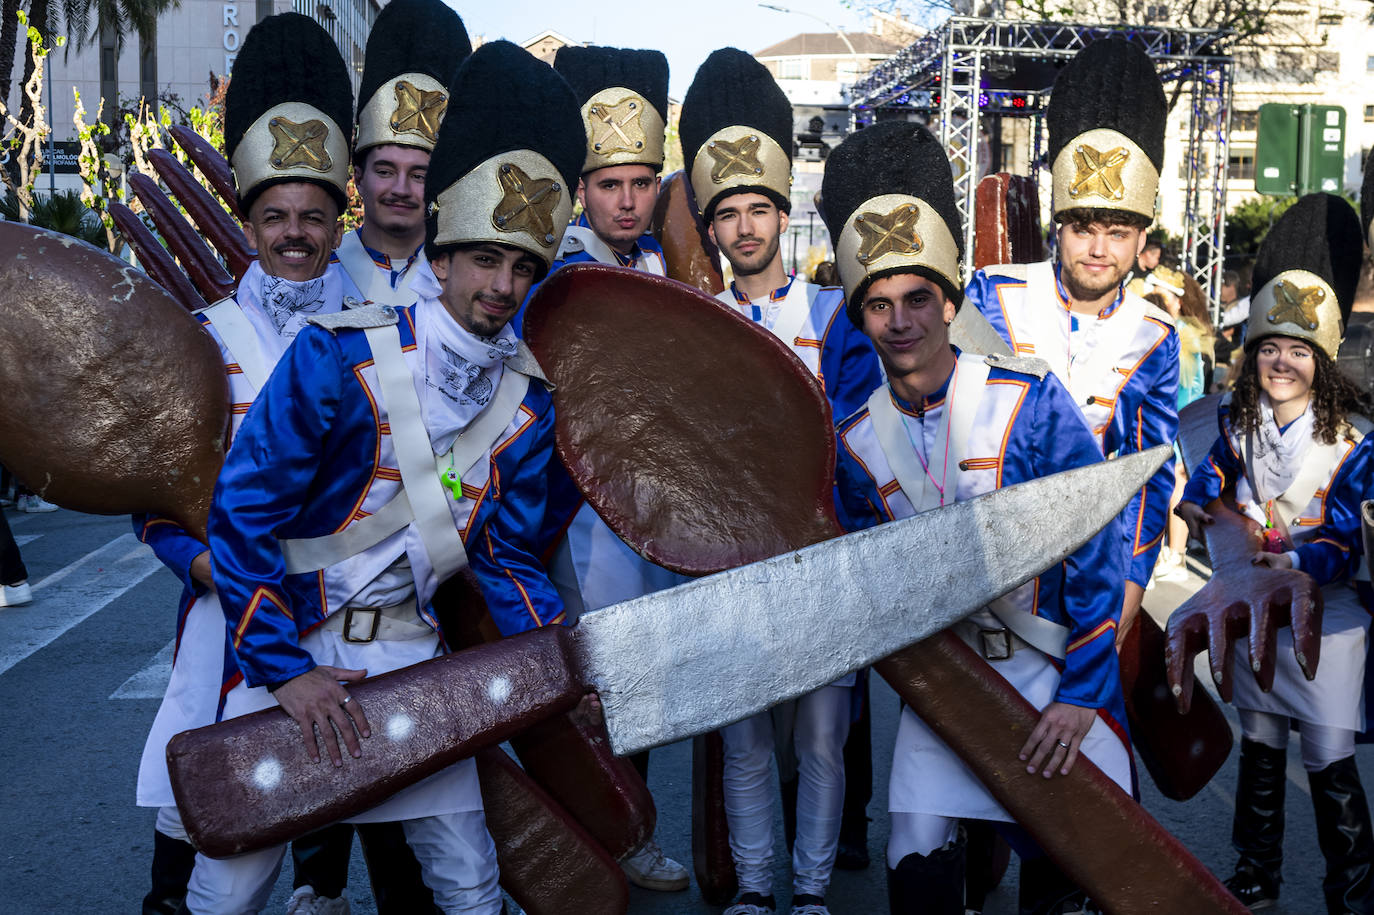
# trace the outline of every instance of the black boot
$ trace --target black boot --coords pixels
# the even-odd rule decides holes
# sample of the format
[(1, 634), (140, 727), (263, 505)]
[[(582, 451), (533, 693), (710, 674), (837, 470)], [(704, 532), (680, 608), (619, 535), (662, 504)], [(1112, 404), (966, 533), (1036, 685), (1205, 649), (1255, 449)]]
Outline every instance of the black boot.
[(1316, 821), (1319, 844), (1327, 865), (1323, 885), (1328, 913), (1374, 914), (1374, 837), (1366, 795), (1361, 783), (1354, 756), (1333, 763), (1321, 770), (1308, 775)]
[(1242, 738), (1232, 840), (1239, 857), (1233, 876), (1224, 883), (1242, 903), (1253, 909), (1269, 907), (1278, 899), (1281, 880), (1282, 849), (1287, 751)]
[(174, 915), (184, 900), (195, 859), (195, 849), (188, 842), (173, 838), (155, 830), (153, 859), (151, 867), (151, 889), (142, 901), (142, 915)]
[(965, 842), (962, 832), (954, 842), (925, 856), (913, 853), (901, 859), (896, 868), (888, 868), (887, 874), (890, 915), (964, 915), (964, 890)]
[(862, 687), (863, 691), (860, 715), (851, 723), (843, 750), (845, 777), (845, 791), (841, 824), (835, 867), (844, 870), (860, 870), (869, 867), (867, 805), (872, 796), (872, 751), (870, 703), (867, 690), (869, 677), (861, 673)]

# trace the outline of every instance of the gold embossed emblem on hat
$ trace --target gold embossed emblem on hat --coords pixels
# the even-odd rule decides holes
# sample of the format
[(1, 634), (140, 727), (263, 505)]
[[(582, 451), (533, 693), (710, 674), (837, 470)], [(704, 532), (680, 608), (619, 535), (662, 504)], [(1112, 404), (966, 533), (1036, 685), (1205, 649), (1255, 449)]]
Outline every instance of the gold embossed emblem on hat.
[(1124, 147), (1116, 147), (1104, 152), (1083, 143), (1074, 148), (1075, 178), (1069, 188), (1070, 197), (1075, 198), (1094, 195), (1117, 201), (1123, 200), (1125, 189), (1121, 174), (1123, 168), (1130, 159), (1130, 151)]
[(708, 143), (706, 149), (713, 161), (711, 180), (715, 183), (719, 184), (734, 176), (762, 176), (764, 171), (759, 159), (759, 153), (761, 142), (759, 136), (751, 134), (733, 142), (725, 139), (717, 139)]
[(326, 141), (329, 135), (329, 128), (322, 120), (314, 119), (298, 123), (281, 116), (271, 118), (268, 125), (274, 144), (269, 163), (276, 169), (287, 169), (295, 167), (305, 167), (327, 173), (332, 167), (332, 160), (326, 148)]
[(1319, 286), (1300, 287), (1286, 280), (1279, 280), (1275, 285), (1274, 294), (1275, 304), (1268, 312), (1266, 316), (1269, 322), (1275, 324), (1289, 323), (1315, 331), (1319, 325), (1317, 311), (1326, 296), (1326, 290)]
[(922, 251), (923, 243), (916, 229), (920, 213), (919, 207), (913, 203), (903, 203), (886, 213), (864, 212), (855, 218), (855, 225), (861, 237), (857, 260), (866, 266), (889, 254), (914, 255)]
[(645, 132), (641, 122), (643, 106), (638, 98), (629, 95), (614, 105), (598, 102), (592, 104), (588, 112), (592, 121), (601, 123), (592, 139), (594, 153), (605, 156), (623, 152), (639, 152), (644, 149), (646, 141)]
[(416, 133), (432, 144), (436, 141), (437, 131), (446, 110), (448, 97), (444, 91), (426, 91), (405, 80), (400, 80), (394, 86), (396, 106), (390, 119), (391, 129), (398, 133)]
[(532, 178), (518, 166), (505, 161), (498, 167), (497, 178), (504, 195), (492, 213), (492, 223), (500, 232), (526, 232), (543, 246), (552, 246), (556, 239), (554, 213), (560, 199), (561, 184), (553, 178)]

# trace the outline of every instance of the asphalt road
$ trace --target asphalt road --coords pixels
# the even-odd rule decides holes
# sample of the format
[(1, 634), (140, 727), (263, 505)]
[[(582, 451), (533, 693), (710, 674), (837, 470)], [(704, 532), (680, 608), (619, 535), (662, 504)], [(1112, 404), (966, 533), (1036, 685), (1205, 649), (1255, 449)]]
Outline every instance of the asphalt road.
[[(154, 812), (133, 806), (138, 759), (169, 669), (177, 582), (133, 536), (126, 519), (93, 517), (66, 511), (34, 516), (6, 510), (27, 564), (36, 600), (26, 607), (0, 609), (0, 757), (3, 767), (3, 834), (0, 838), (0, 910), (11, 913), (136, 912), (148, 880)], [(870, 805), (872, 866), (866, 872), (836, 872), (828, 899), (835, 915), (886, 912), (882, 851), (885, 840), (886, 781), (898, 707), (896, 696), (878, 681), (874, 687), (875, 797)], [(1222, 771), (1199, 795), (1184, 804), (1163, 799), (1142, 774), (1142, 798), (1148, 810), (1186, 843), (1204, 864), (1225, 877), (1234, 861), (1229, 841), (1235, 769), (1234, 754)], [(1294, 739), (1290, 748), (1285, 877), (1279, 915), (1322, 912), (1322, 861), (1317, 849), (1307, 784)], [(654, 750), (650, 781), (659, 809), (658, 838), (669, 856), (689, 861), (690, 755), (687, 745)], [(632, 890), (632, 913), (716, 913), (693, 888), (672, 895)], [(1183, 585), (1162, 585), (1147, 595), (1146, 607), (1160, 619), (1202, 581), (1195, 576)], [(349, 892), (355, 913), (374, 913), (361, 860), (355, 853)], [(988, 915), (1016, 912), (1014, 869), (990, 900)], [(279, 880), (269, 912), (282, 912), (290, 887), (289, 872)], [(778, 860), (776, 883), (783, 903), (790, 887), (785, 861)], [(1364, 746), (1357, 754), (1367, 779), (1374, 781), (1374, 758)]]

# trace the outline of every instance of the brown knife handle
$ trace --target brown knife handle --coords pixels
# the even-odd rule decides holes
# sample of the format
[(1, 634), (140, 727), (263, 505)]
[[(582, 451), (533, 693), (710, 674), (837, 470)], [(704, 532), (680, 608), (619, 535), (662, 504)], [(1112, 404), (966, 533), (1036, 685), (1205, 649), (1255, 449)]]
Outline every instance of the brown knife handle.
[(193, 845), (208, 856), (223, 857), (281, 844), (314, 829), (373, 807), (398, 791), (487, 746), (500, 743), (530, 724), (574, 707), (585, 692), (570, 658), (571, 632), (563, 626), (550, 626), (383, 674), (349, 687), (349, 692), (365, 711), (373, 731), (357, 760), (345, 755), (342, 768), (309, 760), (299, 726), (278, 707), (176, 735), (167, 746), (167, 760), (174, 794)]
[(1014, 688), (956, 636), (946, 630), (876, 663), (875, 669), (944, 742), (952, 746), (999, 803), (1091, 898), (1105, 903), (1114, 915), (1170, 912), (1243, 914), (1248, 911), (1180, 842), (1086, 758), (1080, 757), (1069, 775), (1047, 779), (1027, 772), (1017, 753), (1038, 721), (1038, 713)]

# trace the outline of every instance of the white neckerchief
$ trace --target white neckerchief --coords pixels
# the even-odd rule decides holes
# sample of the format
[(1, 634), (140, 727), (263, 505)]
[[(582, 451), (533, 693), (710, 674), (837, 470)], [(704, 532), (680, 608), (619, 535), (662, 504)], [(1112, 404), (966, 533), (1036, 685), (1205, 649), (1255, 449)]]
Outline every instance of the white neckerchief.
[(421, 353), (420, 365), (424, 374), (421, 400), (425, 422), (436, 455), (446, 451), (460, 432), (489, 404), (502, 376), (504, 360), (517, 352), (517, 337), (508, 323), (495, 337), (479, 337), (462, 328), (451, 316), (438, 297), (440, 290), (437, 282), (422, 274), (416, 278), (413, 290), (420, 297), (416, 308), (417, 332)]
[(1280, 431), (1268, 396), (1261, 391), (1259, 399), (1260, 418), (1259, 427), (1254, 437), (1254, 453), (1250, 459), (1256, 479), (1252, 481), (1257, 488), (1256, 497), (1260, 502), (1279, 498), (1292, 484), (1313, 441), (1314, 418), (1310, 398), (1305, 411), (1284, 430)]
[(291, 342), (312, 316), (336, 312), (342, 309), (343, 286), (337, 265), (330, 265), (321, 277), (305, 281), (293, 281), (265, 274), (259, 261), (255, 260), (250, 265), (238, 287), (237, 296), (238, 304), (252, 324), (263, 346), (264, 352), (273, 363), (283, 354)]

